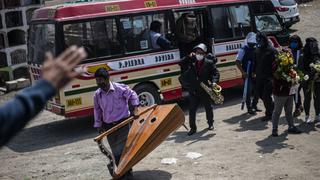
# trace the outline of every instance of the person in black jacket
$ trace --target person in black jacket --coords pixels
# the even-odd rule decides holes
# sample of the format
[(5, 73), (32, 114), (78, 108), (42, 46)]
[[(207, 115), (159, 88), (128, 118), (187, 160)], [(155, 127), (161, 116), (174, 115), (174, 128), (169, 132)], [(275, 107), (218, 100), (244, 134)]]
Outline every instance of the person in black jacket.
[[(272, 78), (273, 80), (272, 64), (275, 60), (277, 52), (275, 48), (270, 45), (268, 38), (264, 34), (258, 33), (256, 38), (257, 42), (257, 48), (255, 52), (254, 65), (254, 73), (256, 77), (255, 93), (258, 93), (254, 96), (261, 98), (263, 101), (264, 105), (266, 109), (265, 116), (262, 120), (265, 121), (271, 120), (273, 111), (274, 105), (272, 98)], [(251, 106), (256, 107), (256, 103)]]
[(190, 106), (189, 113), (189, 118), (190, 130), (188, 134), (189, 136), (197, 132), (196, 121), (196, 114), (197, 108), (200, 102), (203, 102), (206, 112), (206, 116), (209, 130), (214, 130), (213, 124), (214, 120), (213, 119), (213, 110), (211, 104), (211, 98), (206, 92), (200, 85), (201, 82), (208, 86), (212, 86), (219, 82), (220, 75), (215, 65), (217, 59), (212, 55), (207, 53), (207, 49), (206, 45), (201, 43), (193, 48), (193, 52), (188, 56), (183, 59), (180, 64), (181, 68), (181, 73), (180, 80), (182, 87), (188, 90), (189, 94), (189, 101)]
[(312, 97), (314, 101), (315, 115), (314, 121), (317, 125), (320, 121), (320, 74), (316, 72), (310, 66), (310, 64), (320, 64), (320, 54), (318, 45), (318, 41), (314, 38), (310, 37), (306, 39), (306, 43), (303, 50), (303, 54), (300, 59), (299, 66), (301, 70), (302, 70), (304, 74), (309, 76), (309, 79), (305, 82), (303, 82), (304, 101), (305, 115), (305, 121), (308, 123), (312, 123), (313, 121), (310, 115), (310, 106)]

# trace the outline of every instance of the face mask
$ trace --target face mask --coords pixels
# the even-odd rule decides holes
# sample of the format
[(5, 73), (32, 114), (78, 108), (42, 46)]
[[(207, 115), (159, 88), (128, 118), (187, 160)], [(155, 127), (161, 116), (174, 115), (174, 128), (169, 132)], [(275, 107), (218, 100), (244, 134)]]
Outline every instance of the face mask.
[(310, 45), (310, 50), (311, 54), (313, 54), (314, 55), (319, 53), (319, 50), (317, 42), (312, 42)]
[(105, 83), (99, 83), (96, 85), (100, 88), (104, 90), (108, 90), (109, 88), (109, 84)]
[(199, 62), (200, 61), (204, 59), (204, 55), (196, 54), (196, 58)]
[(248, 43), (248, 47), (253, 48), (255, 47), (255, 43)]
[(105, 89), (106, 85), (107, 84), (101, 83), (97, 84), (98, 87), (102, 89)]
[(295, 42), (291, 42), (290, 44), (290, 48), (293, 49), (297, 49), (298, 48), (298, 44)]

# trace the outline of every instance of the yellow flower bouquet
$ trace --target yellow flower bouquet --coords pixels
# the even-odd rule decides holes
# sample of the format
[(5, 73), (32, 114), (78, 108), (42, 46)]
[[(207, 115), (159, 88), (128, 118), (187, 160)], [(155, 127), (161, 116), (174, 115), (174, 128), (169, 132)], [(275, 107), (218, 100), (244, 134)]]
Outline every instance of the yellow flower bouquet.
[(302, 82), (303, 74), (301, 71), (297, 70), (297, 67), (295, 66), (293, 56), (290, 50), (282, 50), (276, 57), (276, 65), (275, 76), (279, 79), (281, 79), (289, 83), (294, 84), (298, 84), (301, 80)]

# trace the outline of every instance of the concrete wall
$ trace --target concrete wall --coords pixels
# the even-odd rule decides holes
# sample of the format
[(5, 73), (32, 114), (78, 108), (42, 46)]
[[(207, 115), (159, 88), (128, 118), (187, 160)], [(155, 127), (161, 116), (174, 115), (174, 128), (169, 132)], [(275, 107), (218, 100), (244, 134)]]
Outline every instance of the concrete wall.
[(43, 5), (42, 0), (0, 0), (0, 17), (1, 15), (0, 33), (3, 38), (0, 38), (0, 51), (1, 55), (0, 66), (0, 86), (2, 86), (4, 81), (15, 79), (22, 77), (26, 77), (28, 75), (26, 66), (27, 56), (27, 35), (29, 27), (28, 22), (31, 17), (33, 11)]

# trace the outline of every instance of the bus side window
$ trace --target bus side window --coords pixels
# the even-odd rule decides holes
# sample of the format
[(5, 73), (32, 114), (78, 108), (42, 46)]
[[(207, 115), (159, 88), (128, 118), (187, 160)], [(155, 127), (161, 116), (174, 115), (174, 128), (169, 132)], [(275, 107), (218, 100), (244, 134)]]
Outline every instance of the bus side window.
[(120, 18), (120, 20), (121, 34), (124, 42), (125, 50), (126, 53), (131, 53), (144, 51), (153, 49), (151, 43), (150, 30), (150, 26), (153, 21), (158, 21), (162, 24), (160, 32), (163, 35), (172, 31), (168, 28), (170, 28), (164, 14), (162, 13), (158, 13), (154, 14), (142, 15)]
[(69, 24), (64, 25), (63, 30), (64, 28), (65, 46), (68, 47), (72, 45), (84, 46), (88, 54), (88, 58), (104, 57), (107, 56), (116, 55), (121, 53), (121, 49), (120, 42), (118, 38), (117, 33), (116, 21), (113, 19), (107, 19), (103, 20), (92, 20), (88, 22), (85, 22)]
[(238, 6), (233, 6), (229, 8), (230, 10), (230, 14), (231, 18), (233, 21), (233, 27), (235, 30), (235, 37), (239, 37), (244, 38), (248, 33), (252, 31), (251, 24), (251, 20), (249, 8), (247, 5), (242, 5)]
[(213, 23), (213, 37), (218, 41), (225, 40), (240, 39), (245, 37), (248, 32), (252, 31), (251, 20), (249, 8), (247, 5), (239, 5), (241, 6), (219, 7), (215, 7), (211, 8), (212, 19)]

